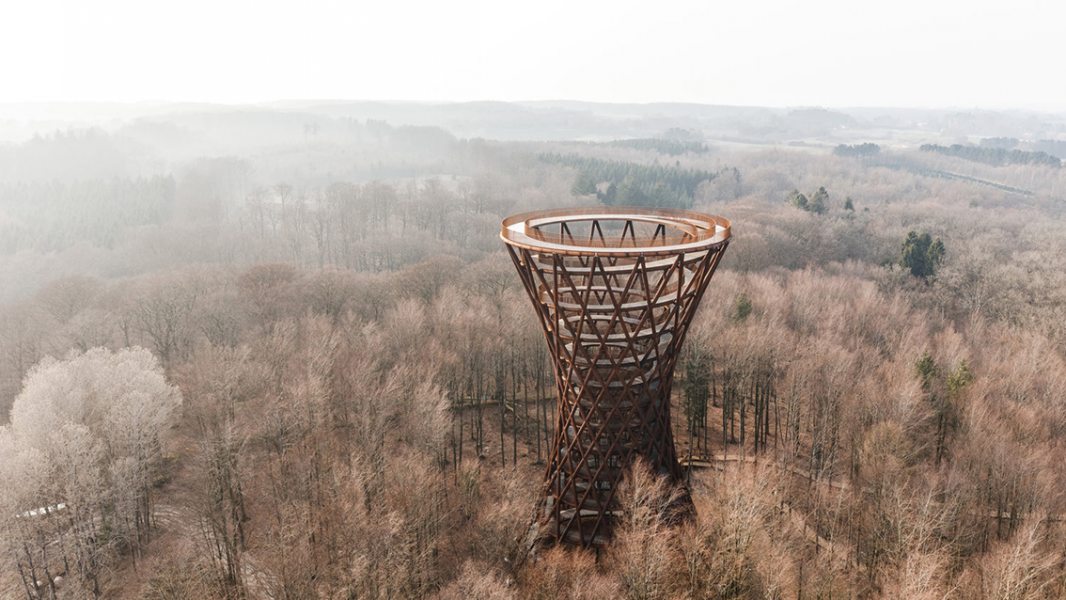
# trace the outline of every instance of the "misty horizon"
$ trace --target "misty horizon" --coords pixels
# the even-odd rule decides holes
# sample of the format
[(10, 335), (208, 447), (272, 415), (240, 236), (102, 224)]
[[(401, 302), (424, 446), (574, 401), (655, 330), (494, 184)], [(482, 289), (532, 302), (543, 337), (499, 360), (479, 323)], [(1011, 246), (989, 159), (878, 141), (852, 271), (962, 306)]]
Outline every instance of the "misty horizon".
[(163, 98), (148, 98), (133, 100), (66, 99), (58, 100), (12, 100), (0, 101), (0, 107), (96, 106), (161, 107), (275, 107), (279, 105), (307, 103), (321, 104), (354, 103), (410, 104), (414, 105), (481, 104), (547, 105), (560, 103), (621, 106), (689, 106), (723, 108), (764, 108), (778, 110), (811, 109), (842, 110), (964, 111), (1011, 112), (1030, 112), (1056, 115), (1066, 113), (1066, 109), (1032, 108), (1020, 105), (942, 104), (829, 104), (825, 103), (795, 104), (753, 103), (746, 104), (666, 99), (638, 101), (612, 100), (598, 100), (575, 97), (555, 97), (506, 99), (489, 97), (469, 99), (381, 97), (287, 97), (283, 96), (254, 100), (237, 100), (233, 101), (205, 99), (174, 100)]

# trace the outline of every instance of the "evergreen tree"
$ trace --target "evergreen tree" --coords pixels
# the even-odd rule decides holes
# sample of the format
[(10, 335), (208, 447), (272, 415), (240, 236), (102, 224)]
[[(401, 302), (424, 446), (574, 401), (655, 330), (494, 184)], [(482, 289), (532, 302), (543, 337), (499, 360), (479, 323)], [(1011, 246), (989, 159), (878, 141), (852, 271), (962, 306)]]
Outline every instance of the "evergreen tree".
[(598, 195), (599, 199), (606, 204), (611, 205), (617, 204), (616, 203), (618, 192), (618, 187), (614, 182), (610, 182), (604, 193)]
[(933, 240), (929, 233), (918, 234), (914, 231), (910, 231), (902, 246), (900, 265), (909, 270), (912, 275), (924, 279), (934, 276), (942, 261), (945, 251), (944, 245), (940, 239)]
[(739, 322), (746, 320), (752, 311), (753, 307), (751, 300), (746, 294), (742, 293), (736, 297), (736, 299), (732, 316), (734, 321)]
[(930, 353), (927, 350), (918, 361), (915, 366), (917, 374), (921, 382), (924, 391), (929, 392), (933, 389), (934, 380), (939, 376), (939, 369)]
[(829, 196), (824, 186), (818, 189), (811, 199), (808, 206), (808, 211), (818, 214), (824, 214), (828, 209), (828, 204)]
[(949, 376), (947, 380), (947, 386), (948, 390), (951, 394), (956, 395), (964, 388), (973, 381), (973, 375), (968, 366), (968, 364), (964, 359)]
[(581, 171), (571, 189), (572, 193), (577, 196), (582, 196), (596, 194), (597, 190), (597, 183), (593, 177), (587, 171)]

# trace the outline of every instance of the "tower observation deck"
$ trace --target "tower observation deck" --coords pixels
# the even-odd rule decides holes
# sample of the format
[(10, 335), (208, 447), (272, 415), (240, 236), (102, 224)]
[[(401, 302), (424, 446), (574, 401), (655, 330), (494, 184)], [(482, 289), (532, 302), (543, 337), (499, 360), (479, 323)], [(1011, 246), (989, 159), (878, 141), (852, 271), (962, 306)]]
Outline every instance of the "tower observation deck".
[(676, 359), (696, 309), (730, 240), (730, 223), (724, 218), (681, 210), (604, 207), (600, 208), (551, 210), (516, 215), (503, 220), (501, 235), (538, 316), (552, 360), (558, 395), (555, 436), (548, 457), (544, 488), (537, 515), (538, 536), (543, 542), (599, 547), (607, 542), (620, 509), (616, 492), (627, 468), (640, 457), (655, 472), (681, 484), (683, 474), (678, 463), (670, 426), (670, 396)]

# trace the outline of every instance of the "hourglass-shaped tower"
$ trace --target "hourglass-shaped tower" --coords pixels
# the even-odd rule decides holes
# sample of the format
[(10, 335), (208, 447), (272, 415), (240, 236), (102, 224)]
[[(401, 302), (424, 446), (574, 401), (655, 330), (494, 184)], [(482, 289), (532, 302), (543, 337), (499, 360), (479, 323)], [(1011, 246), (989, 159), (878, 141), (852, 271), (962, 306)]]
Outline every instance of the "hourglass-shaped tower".
[(609, 539), (618, 511), (616, 492), (625, 470), (640, 457), (652, 470), (681, 484), (682, 474), (675, 451), (670, 424), (670, 395), (676, 358), (695, 311), (730, 240), (730, 224), (726, 219), (684, 210), (621, 208), (552, 210), (518, 215), (504, 219), (501, 234), (541, 322), (553, 364), (558, 396), (555, 437), (549, 454), (543, 498), (538, 515), (539, 537), (548, 544), (558, 542), (586, 546), (601, 546)]

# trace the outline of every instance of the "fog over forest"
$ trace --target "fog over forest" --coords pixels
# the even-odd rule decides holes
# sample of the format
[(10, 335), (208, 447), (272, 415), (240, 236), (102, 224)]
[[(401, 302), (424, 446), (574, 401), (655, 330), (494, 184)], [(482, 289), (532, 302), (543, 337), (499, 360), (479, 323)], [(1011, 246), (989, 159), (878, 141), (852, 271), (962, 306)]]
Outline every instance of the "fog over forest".
[[(253, 103), (6, 103), (0, 112), (0, 599), (617, 598), (1066, 598), (1066, 123), (1066, 113), (1015, 110), (721, 106), (690, 103), (286, 101)], [(598, 550), (559, 546), (531, 551), (527, 542), (556, 426), (556, 384), (540, 324), (498, 234), (505, 216), (538, 209), (598, 206), (690, 209), (731, 219), (732, 241), (699, 307), (677, 363), (670, 424), (696, 515), (679, 523), (666, 510), (679, 492), (638, 464), (627, 468), (613, 540)]]

